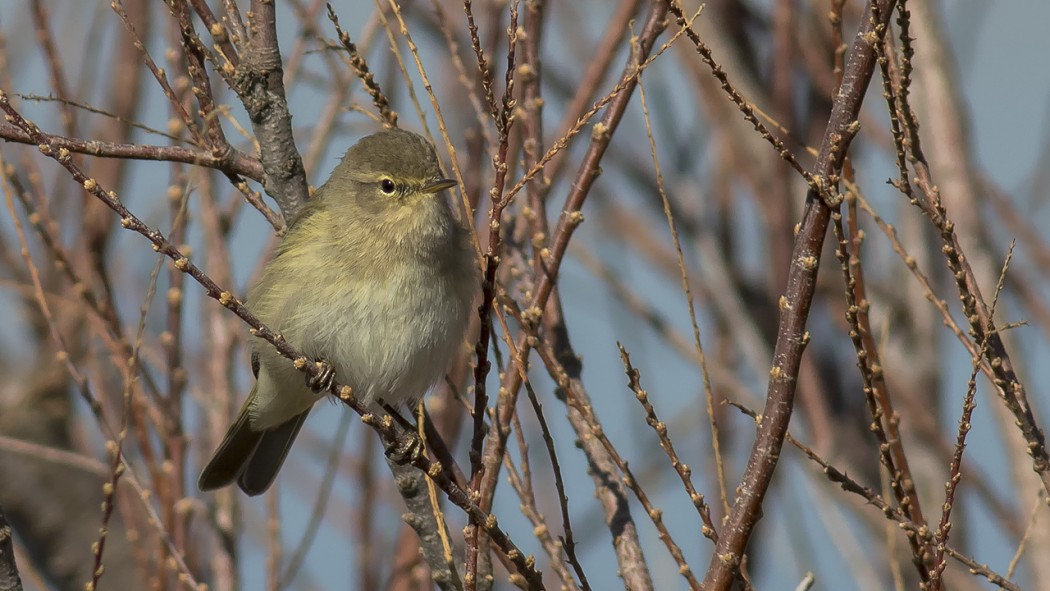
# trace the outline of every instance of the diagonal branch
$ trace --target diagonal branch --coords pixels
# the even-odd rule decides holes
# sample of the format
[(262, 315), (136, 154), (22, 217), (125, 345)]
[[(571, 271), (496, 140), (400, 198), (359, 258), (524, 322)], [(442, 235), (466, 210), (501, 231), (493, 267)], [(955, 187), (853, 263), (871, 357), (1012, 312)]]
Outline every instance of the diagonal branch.
[[(806, 325), (815, 290), (822, 248), (832, 213), (837, 214), (837, 203), (826, 203), (819, 196), (836, 188), (844, 156), (858, 128), (857, 117), (875, 67), (875, 44), (879, 42), (874, 18), (865, 18), (848, 52), (842, 83), (833, 103), (832, 110), (813, 170), (814, 184), (809, 189), (806, 206), (793, 248), (785, 294), (780, 301), (780, 317), (764, 412), (735, 501), (710, 563), (703, 585), (706, 590), (721, 591), (728, 589), (736, 577), (746, 546), (761, 515), (761, 505), (773, 476), (791, 417), (802, 355), (809, 340)], [(884, 27), (897, 0), (871, 0), (863, 14), (871, 16), (874, 3)], [(684, 18), (680, 8), (671, 0), (666, 0), (682, 26)]]
[[(171, 259), (178, 270), (189, 275), (204, 288), (206, 296), (216, 300), (250, 326), (252, 334), (269, 342), (284, 356), (293, 361), (297, 369), (313, 377), (320, 373), (319, 364), (313, 363), (292, 347), (282, 337), (265, 326), (229, 291), (224, 289), (194, 263), (161, 232), (147, 225), (124, 206), (114, 191), (107, 191), (94, 179), (87, 176), (72, 159), (69, 152), (47, 144), (37, 125), (25, 119), (11, 104), (6, 93), (0, 90), (0, 108), (7, 118), (32, 137), (39, 146), (41, 153), (55, 160), (68, 171), (72, 179), (119, 216), (122, 227), (144, 236), (156, 251)], [(480, 507), (447, 473), (440, 463), (434, 462), (421, 453), (410, 460), (414, 467), (427, 474), (452, 502), (478, 523), (493, 542), (517, 569), (520, 576), (534, 588), (542, 588), (542, 575), (535, 567), (534, 559), (521, 551), (498, 524), (496, 517)], [(388, 445), (416, 447), (412, 440), (419, 441), (416, 435), (401, 428), (387, 415), (377, 416), (354, 397), (350, 387), (333, 381), (327, 390), (360, 415), (363, 422), (375, 430)]]

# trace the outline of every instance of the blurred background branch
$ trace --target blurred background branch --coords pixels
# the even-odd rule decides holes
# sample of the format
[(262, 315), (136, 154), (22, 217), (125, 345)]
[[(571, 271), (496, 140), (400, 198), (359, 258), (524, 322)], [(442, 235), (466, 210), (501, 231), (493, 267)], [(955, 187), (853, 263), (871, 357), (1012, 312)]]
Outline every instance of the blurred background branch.
[[(894, 0), (717, 0), (704, 6), (680, 0), (404, 2), (197, 0), (78, 2), (28, 0), (0, 10), (0, 82), (7, 119), (0, 123), (0, 185), (6, 205), (0, 226), (0, 497), (14, 542), (0, 523), (0, 588), (8, 582), (15, 556), (25, 589), (139, 588), (286, 589), (591, 589), (806, 588), (1050, 589), (1050, 465), (1043, 435), (1050, 405), (1040, 368), (1050, 349), (1047, 223), (1050, 75), (1043, 74), (1049, 8), (1034, 0), (976, 6)], [(480, 266), (488, 272), (480, 310), (458, 361), (427, 401), (423, 466), (384, 470), (376, 435), (340, 404), (315, 412), (281, 479), (265, 499), (196, 492), (194, 477), (250, 387), (245, 322), (207, 297), (201, 283), (241, 298), (291, 218), (349, 144), (386, 124), (421, 131), (435, 140), (448, 175), (460, 181), (453, 204), (474, 222)], [(190, 267), (154, 253), (186, 255)], [(123, 227), (151, 236), (154, 249)]]

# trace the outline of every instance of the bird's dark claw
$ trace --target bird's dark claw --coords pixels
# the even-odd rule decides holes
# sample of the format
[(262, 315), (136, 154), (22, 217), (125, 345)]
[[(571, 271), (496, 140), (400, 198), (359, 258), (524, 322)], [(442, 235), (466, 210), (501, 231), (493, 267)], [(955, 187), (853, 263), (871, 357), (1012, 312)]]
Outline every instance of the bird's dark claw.
[(401, 465), (411, 464), (420, 458), (423, 452), (423, 448), (421, 440), (412, 433), (409, 433), (393, 442), (386, 443), (384, 451), (386, 457), (396, 464)]
[(334, 367), (325, 359), (319, 358), (315, 360), (319, 370), (316, 375), (308, 375), (306, 378), (306, 385), (314, 392), (319, 394), (328, 391), (334, 382), (336, 373)]
[(404, 431), (396, 441), (385, 443), (385, 456), (396, 464), (403, 465), (410, 464), (417, 460), (423, 453), (423, 446), (421, 440), (416, 435), (417, 427), (411, 423), (392, 406), (381, 401), (381, 406)]

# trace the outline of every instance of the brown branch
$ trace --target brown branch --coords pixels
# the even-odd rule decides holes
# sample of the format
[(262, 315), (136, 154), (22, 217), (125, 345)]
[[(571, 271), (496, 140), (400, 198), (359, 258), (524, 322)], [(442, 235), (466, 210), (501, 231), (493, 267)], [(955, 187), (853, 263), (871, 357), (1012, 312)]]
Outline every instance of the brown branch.
[[(569, 513), (569, 501), (560, 465), (555, 448), (555, 443), (546, 420), (543, 414), (542, 407), (534, 390), (527, 385), (527, 395), (541, 429), (543, 441), (551, 464), (551, 468), (555, 481), (555, 489), (557, 493), (562, 520), (564, 536), (562, 540), (567, 560), (572, 566), (578, 578), (583, 589), (590, 590), (590, 585), (577, 556), (575, 549), (576, 546)], [(521, 435), (520, 428), (516, 432)]]
[[(704, 588), (710, 591), (726, 591), (736, 577), (746, 546), (761, 515), (761, 505), (775, 471), (792, 412), (803, 351), (809, 341), (806, 325), (816, 288), (816, 279), (822, 249), (832, 211), (828, 204), (819, 197), (818, 186), (826, 191), (836, 186), (843, 159), (857, 128), (855, 123), (875, 66), (875, 22), (866, 16), (872, 13), (870, 3), (861, 26), (847, 56), (842, 85), (834, 103), (811, 176), (822, 181), (809, 188), (803, 220), (796, 235), (785, 294), (780, 301), (780, 317), (764, 412), (735, 501), (710, 563), (704, 582)], [(878, 5), (880, 18), (887, 19), (896, 0), (871, 0)], [(681, 25), (685, 18), (675, 4), (670, 6)]]
[[(243, 176), (261, 182), (264, 177), (263, 167), (259, 160), (237, 151), (226, 157), (215, 156), (210, 151), (178, 146), (164, 146), (107, 142), (94, 140), (85, 140), (40, 132), (46, 144), (71, 152), (105, 158), (111, 158), (185, 163), (214, 169), (224, 173)], [(0, 139), (13, 143), (36, 144), (30, 135), (11, 123), (0, 122)]]
[[(945, 487), (945, 500), (942, 506), (941, 519), (935, 534), (937, 543), (929, 589), (942, 589), (941, 577), (946, 566), (945, 549), (952, 526), (951, 514), (955, 504), (955, 495), (961, 478), (961, 468), (967, 435), (971, 428), (972, 413), (976, 406), (975, 399), (977, 388), (976, 378), (980, 370), (981, 361), (987, 353), (987, 340), (977, 342), (980, 346), (980, 355), (974, 356), (963, 402), (961, 415), (957, 431), (954, 451), (949, 466), (949, 477)], [(996, 289), (990, 312), (994, 315), (1003, 287), (1008, 269), (1013, 256), (1013, 244), (1004, 263)]]
[[(203, 150), (178, 146), (163, 146), (121, 143), (73, 138), (41, 132), (46, 144), (75, 153), (108, 158), (183, 163), (211, 168), (223, 173), (252, 206), (259, 211), (276, 230), (282, 231), (284, 227), (278, 215), (263, 202), (255, 192), (251, 191), (241, 177), (246, 177), (261, 183), (265, 177), (261, 162), (228, 146), (228, 150), (218, 153), (214, 150)], [(11, 123), (0, 122), (0, 138), (12, 143), (35, 144), (30, 135)]]
[(283, 70), (277, 37), (275, 3), (262, 0), (252, 0), (249, 29), (252, 33), (247, 54), (241, 56), (242, 63), (235, 67), (234, 88), (247, 111), (260, 148), (260, 158), (265, 176), (264, 187), (278, 204), (286, 219), (290, 222), (309, 198), (304, 167), (294, 141), (290, 114), (283, 84)]
[[(565, 255), (573, 232), (584, 219), (580, 210), (589, 193), (590, 189), (600, 172), (599, 165), (637, 84), (640, 67), (659, 34), (663, 31), (663, 16), (667, 10), (661, 8), (660, 2), (653, 2), (644, 30), (640, 37), (638, 54), (628, 60), (623, 79), (614, 92), (609, 95), (608, 110), (600, 122), (595, 124), (590, 146), (585, 156), (562, 211), (547, 258), (546, 263), (529, 306), (523, 313), (528, 322), (538, 322), (554, 288), (558, 270)], [(521, 385), (521, 377), (517, 371), (507, 371), (503, 386), (508, 393), (508, 400), (500, 400), (498, 414), (500, 424), (506, 424), (513, 410), (517, 392)], [(493, 429), (489, 434), (500, 439), (494, 447), (492, 439), (486, 446), (486, 465), (497, 466), (506, 442), (506, 432), (499, 436), (500, 429)], [(559, 150), (555, 146), (509, 191), (508, 199), (520, 191)], [(513, 361), (523, 368), (532, 346), (523, 334), (516, 346), (518, 358)], [(486, 485), (482, 487), (484, 497), (491, 497), (499, 471), (486, 469)], [(564, 139), (557, 144), (564, 147)]]
[(645, 412), (646, 422), (655, 432), (660, 442), (660, 446), (668, 457), (672, 466), (678, 475), (686, 492), (704, 524), (700, 532), (705, 537), (717, 544), (718, 538), (718, 533), (703, 493), (696, 490), (691, 478), (692, 471), (679, 457), (669, 436), (666, 423), (660, 420), (657, 415), (654, 407), (649, 400), (649, 393), (641, 386), (640, 373), (632, 364), (629, 354), (622, 344), (618, 344), (621, 358), (628, 381), (628, 386), (632, 391)]
[(498, 110), (495, 99), (493, 89), (493, 81), (491, 68), (484, 54), (478, 33), (478, 28), (475, 21), (473, 13), (471, 0), (464, 0), (464, 12), (467, 19), (468, 30), (470, 35), (471, 43), (472, 48), (475, 54), (478, 70), (485, 93), (485, 99), (492, 117), (495, 120), (498, 116)]
[[(908, 141), (903, 142), (895, 138), (895, 144), (906, 144), (915, 173), (915, 182), (926, 198), (925, 203), (912, 199), (920, 207), (940, 234), (945, 260), (955, 281), (964, 312), (976, 341), (986, 339), (987, 346), (986, 357), (994, 373), (993, 383), (1000, 398), (1013, 416), (1026, 444), (1026, 451), (1032, 460), (1032, 468), (1038, 476), (1050, 504), (1050, 454), (1047, 449), (1045, 437), (1028, 400), (1027, 389), (1018, 375), (981, 290), (973, 265), (983, 265), (983, 256), (978, 252), (973, 263), (962, 247), (955, 221), (950, 218), (929, 163), (922, 149), (917, 118), (909, 102), (909, 84), (913, 51), (908, 33), (911, 14), (903, 8), (897, 22), (902, 27), (901, 43), (903, 56), (894, 71), (896, 99)], [(968, 194), (979, 183), (976, 177), (959, 180), (949, 176), (946, 191)], [(949, 132), (954, 139), (949, 147), (954, 149), (964, 144), (958, 125), (953, 122)], [(963, 231), (967, 226), (965, 210), (955, 212), (963, 221)], [(975, 197), (963, 201), (964, 207), (976, 203)], [(957, 160), (966, 160), (966, 156), (956, 156)], [(895, 56), (888, 56), (895, 65)]]
[[(566, 201), (541, 273), (533, 296), (524, 314), (526, 321), (534, 324), (540, 321), (556, 284), (558, 271), (563, 260), (573, 233), (583, 220), (581, 209), (600, 170), (600, 164), (637, 85), (638, 78), (658, 37), (665, 29), (666, 5), (660, 0), (652, 0), (636, 50), (628, 59), (622, 78), (615, 91), (608, 96), (608, 109), (601, 121), (594, 125), (591, 142)], [(512, 369), (506, 372), (497, 406), (497, 420), (489, 432), (483, 460), (484, 465), (480, 489), (480, 506), (491, 509), (501, 462), (509, 433), (510, 417), (514, 414), (526, 361), (535, 341), (523, 330), (513, 350)], [(623, 577), (638, 576), (635, 588), (646, 588), (651, 582), (637, 539), (628, 537), (617, 538), (615, 546)], [(537, 163), (502, 199), (509, 200), (541, 170), (544, 165), (565, 145), (563, 139), (543, 156)], [(606, 485), (599, 485), (599, 495), (610, 497), (602, 501), (612, 508), (622, 501), (616, 491)]]
[[(544, 343), (537, 347), (537, 352), (552, 379), (558, 384), (557, 397), (566, 401), (568, 419), (588, 460), (588, 470), (595, 484), (595, 494), (600, 504), (607, 527), (612, 535), (612, 542), (617, 561), (618, 571), (628, 589), (642, 591), (655, 589), (639, 536), (638, 527), (632, 515), (625, 490), (630, 487), (652, 520), (661, 540), (682, 567), (685, 560), (662, 520), (662, 514), (654, 509), (627, 465), (606, 436), (593, 410), (589, 396), (582, 383), (579, 364), (573, 367), (563, 365), (557, 353)], [(686, 580), (695, 578), (686, 566)]]
[[(478, 41), (469, 0), (464, 3), (479, 67), (482, 72), (486, 96), (492, 110), (498, 143), (492, 162), (495, 173), (490, 198), (488, 243), (482, 259), (483, 274), (481, 303), (478, 309), (480, 330), (475, 348), (476, 360), (474, 375), (474, 403), (471, 411), (472, 423), (469, 457), (471, 472), (470, 488), (474, 495), (482, 489), (488, 465), (483, 462), (483, 448), (488, 428), (485, 421), (488, 408), (488, 393), (486, 387), (486, 379), (491, 367), (488, 357), (492, 332), (492, 309), (496, 293), (496, 284), (502, 246), (501, 226), (505, 209), (510, 203), (511, 196), (505, 194), (508, 169), (509, 135), (514, 120), (510, 108), (514, 80), (517, 39), (517, 4), (512, 5), (511, 25), (508, 29), (507, 67), (505, 73), (506, 86), (501, 103), (497, 106), (492, 91), (492, 80)], [(486, 543), (476, 524), (471, 522), (466, 534), (465, 584), (468, 591), (477, 590), (479, 570), (485, 563), (479, 558)], [(481, 588), (486, 590), (491, 588), (491, 582)], [(495, 470), (499, 467), (498, 458)]]
[[(860, 252), (862, 241), (855, 233), (848, 239), (842, 223), (841, 214), (837, 211), (832, 214), (832, 226), (837, 245), (835, 252), (845, 284), (846, 321), (849, 327), (848, 335), (854, 347), (864, 395), (871, 421), (869, 428), (877, 440), (880, 460), (889, 475), (889, 485), (898, 503), (905, 508), (913, 522), (924, 528), (926, 524), (898, 428), (900, 417), (892, 405), (879, 352), (872, 335), (868, 313), (871, 303), (867, 298)], [(910, 550), (922, 585), (926, 585), (930, 577), (930, 549), (914, 536), (909, 536)], [(856, 211), (855, 202), (851, 202), (851, 231), (855, 226)]]
[(361, 81), (377, 109), (386, 127), (397, 127), (398, 121), (398, 115), (390, 106), (388, 98), (383, 93), (373, 74), (370, 70), (364, 56), (360, 54), (356, 46), (350, 39), (349, 34), (342, 29), (337, 16), (332, 5), (327, 3), (328, 17), (335, 28), (341, 44), (348, 54), (349, 62), (355, 73)]
[[(265, 326), (230, 292), (217, 284), (187, 257), (159, 231), (148, 226), (126, 208), (113, 192), (107, 192), (93, 179), (87, 176), (70, 158), (69, 152), (48, 145), (38, 127), (24, 118), (11, 105), (6, 93), (0, 92), (0, 108), (13, 123), (23, 129), (39, 146), (42, 153), (55, 160), (67, 170), (72, 178), (102, 203), (120, 216), (122, 226), (148, 239), (156, 251), (171, 259), (176, 268), (189, 275), (203, 287), (207, 296), (215, 300), (235, 314), (252, 328), (252, 334), (269, 342), (284, 356), (294, 362), (296, 368), (311, 376), (316, 376), (320, 370), (318, 364), (311, 362), (288, 344), (283, 338)], [(445, 493), (449, 500), (462, 509), (478, 524), (514, 565), (526, 582), (537, 589), (542, 588), (542, 579), (531, 556), (524, 555), (498, 525), (495, 516), (480, 508), (463, 489), (456, 484), (440, 466), (421, 453), (411, 459), (411, 464), (429, 476)], [(334, 381), (327, 390), (360, 415), (364, 423), (376, 430), (386, 444), (405, 449), (417, 448), (410, 440), (417, 437), (414, 433), (402, 431), (389, 415), (376, 416), (354, 397), (349, 386)]]
[[(801, 451), (812, 461), (820, 466), (822, 473), (828, 481), (838, 485), (843, 491), (862, 497), (866, 502), (882, 513), (885, 518), (893, 521), (902, 529), (910, 534), (920, 538), (927, 544), (935, 544), (934, 535), (928, 527), (920, 527), (913, 522), (898, 508), (889, 503), (877, 492), (861, 484), (849, 476), (847, 471), (832, 465), (809, 447), (788, 433), (785, 440)], [(1017, 585), (968, 556), (961, 553), (953, 547), (945, 546), (946, 553), (968, 567), (972, 574), (981, 575), (994, 584), (1010, 591), (1021, 591)], [(753, 410), (731, 401), (731, 405), (757, 422), (761, 422), (761, 418)]]
[(216, 156), (222, 156), (231, 149), (223, 131), (213, 96), (210, 79), (206, 70), (206, 60), (216, 64), (220, 73), (226, 74), (234, 68), (229, 60), (223, 63), (232, 65), (229, 69), (219, 66), (219, 60), (205, 46), (195, 31), (189, 10), (183, 1), (172, 0), (172, 9), (177, 18), (181, 35), (180, 39), (186, 63), (186, 71), (193, 84), (193, 94), (199, 106), (198, 116), (204, 121), (207, 137), (207, 143)]
[[(213, 13), (204, 0), (188, 0), (208, 30), (218, 49), (234, 68), (239, 65), (240, 59), (232, 41), (236, 40), (243, 41), (242, 39), (231, 39), (230, 34), (225, 25)], [(235, 32), (240, 28), (234, 26)], [(236, 20), (232, 24), (237, 25)]]

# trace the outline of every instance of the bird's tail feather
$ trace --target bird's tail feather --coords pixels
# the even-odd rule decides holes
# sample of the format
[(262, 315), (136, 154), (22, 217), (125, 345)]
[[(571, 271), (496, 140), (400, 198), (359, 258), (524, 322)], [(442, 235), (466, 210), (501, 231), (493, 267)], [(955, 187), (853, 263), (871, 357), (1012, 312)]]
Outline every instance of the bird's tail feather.
[(263, 431), (253, 431), (249, 425), (248, 403), (252, 398), (251, 394), (240, 410), (237, 418), (227, 432), (198, 479), (198, 488), (203, 492), (223, 487), (236, 481), (255, 452), (264, 435)]
[(255, 496), (264, 493), (273, 482), (308, 414), (307, 410), (286, 422), (261, 433), (262, 437), (256, 446), (254, 452), (243, 466), (237, 481), (240, 488), (248, 495)]
[(224, 437), (199, 477), (198, 486), (201, 491), (208, 491), (220, 488), (236, 482), (245, 493), (252, 496), (261, 494), (267, 490), (274, 480), (288, 452), (309, 412), (308, 410), (270, 429), (257, 431), (251, 429), (248, 410), (255, 393), (254, 389), (242, 407), (237, 418)]

